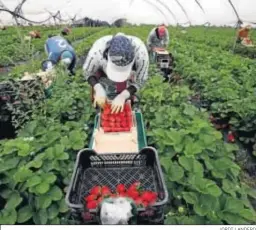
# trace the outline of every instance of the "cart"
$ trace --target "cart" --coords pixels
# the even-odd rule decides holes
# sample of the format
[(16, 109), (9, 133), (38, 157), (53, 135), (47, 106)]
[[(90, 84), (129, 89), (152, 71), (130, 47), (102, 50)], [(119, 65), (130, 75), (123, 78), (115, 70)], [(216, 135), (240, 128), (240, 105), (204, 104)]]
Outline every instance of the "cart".
[(174, 65), (174, 60), (173, 55), (163, 48), (156, 47), (154, 48), (153, 49), (153, 54), (154, 60), (157, 65), (157, 66), (161, 71), (163, 74), (165, 79), (169, 80), (173, 71)]
[[(143, 117), (140, 111), (133, 111), (133, 126), (130, 132), (123, 132), (118, 134), (114, 133), (103, 133), (104, 137), (108, 140), (114, 140), (116, 141), (100, 148), (96, 146), (96, 139), (95, 135), (100, 129), (100, 113), (95, 116), (94, 129), (88, 148), (80, 150), (78, 154), (70, 184), (66, 196), (66, 202), (71, 210), (72, 217), (84, 224), (100, 224), (99, 214), (99, 210), (95, 209), (88, 210), (85, 206), (83, 198), (88, 195), (91, 188), (98, 185), (103, 186), (107, 186), (113, 191), (119, 183), (125, 184), (129, 186), (135, 182), (140, 180), (143, 189), (157, 192), (158, 196), (156, 203), (150, 207), (144, 208), (138, 208), (136, 219), (138, 224), (164, 224), (164, 208), (168, 200), (168, 194), (158, 156), (156, 149), (147, 146), (146, 135), (143, 121)], [(137, 140), (136, 142), (137, 146), (136, 150), (130, 151), (127, 148), (119, 149), (117, 143), (119, 142), (118, 135), (124, 135), (124, 140), (129, 141), (129, 138), (125, 139), (126, 134), (128, 138), (130, 133), (135, 131)], [(117, 148), (108, 148), (112, 145)], [(125, 143), (120, 144), (124, 145)]]

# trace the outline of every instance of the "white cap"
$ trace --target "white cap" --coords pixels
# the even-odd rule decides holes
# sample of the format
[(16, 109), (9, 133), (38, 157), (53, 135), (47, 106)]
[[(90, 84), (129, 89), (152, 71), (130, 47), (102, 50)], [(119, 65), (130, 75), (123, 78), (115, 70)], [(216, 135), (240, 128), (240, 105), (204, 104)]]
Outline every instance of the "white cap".
[(127, 81), (130, 76), (132, 71), (132, 66), (133, 68), (134, 61), (129, 64), (126, 66), (118, 66), (111, 61), (111, 60), (120, 58), (118, 57), (112, 57), (108, 56), (108, 60), (106, 68), (106, 73), (109, 79), (115, 82), (122, 82)]

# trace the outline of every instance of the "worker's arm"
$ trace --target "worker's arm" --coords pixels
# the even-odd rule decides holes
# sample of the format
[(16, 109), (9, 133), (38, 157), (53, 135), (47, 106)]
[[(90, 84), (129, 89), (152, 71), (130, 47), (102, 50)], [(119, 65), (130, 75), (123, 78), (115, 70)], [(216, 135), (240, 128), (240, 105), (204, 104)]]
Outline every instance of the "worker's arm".
[(151, 47), (150, 48), (152, 47), (152, 42), (154, 35), (154, 30), (155, 29), (151, 30), (150, 34), (148, 35), (147, 42), (147, 47)]
[(167, 29), (166, 30), (166, 34), (164, 38), (164, 47), (167, 48), (169, 44), (169, 33)]
[(100, 61), (102, 57), (101, 56), (99, 50), (99, 46), (98, 48), (97, 43), (95, 43), (92, 47), (88, 54), (84, 64), (83, 67), (83, 73), (86, 81), (93, 87), (98, 83), (98, 80), (96, 76), (96, 72), (97, 72), (100, 66)]
[(148, 53), (145, 45), (141, 42), (141, 43), (137, 52), (137, 56), (135, 61), (136, 63), (136, 69), (134, 82), (129, 86), (127, 90), (129, 91), (131, 95), (133, 95), (139, 90), (143, 87), (146, 82), (148, 78), (149, 59)]

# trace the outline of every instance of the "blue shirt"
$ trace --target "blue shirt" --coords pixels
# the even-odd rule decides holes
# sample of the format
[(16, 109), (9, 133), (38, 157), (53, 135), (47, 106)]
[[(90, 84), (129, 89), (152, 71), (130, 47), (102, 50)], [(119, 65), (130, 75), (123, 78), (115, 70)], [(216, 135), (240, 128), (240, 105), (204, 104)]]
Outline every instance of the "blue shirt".
[(46, 51), (48, 54), (48, 59), (54, 62), (54, 63), (58, 63), (60, 59), (62, 52), (66, 51), (70, 51), (73, 55), (73, 61), (75, 61), (76, 57), (75, 51), (71, 45), (63, 38), (60, 36), (56, 36), (49, 38), (46, 42), (45, 49), (46, 47)]

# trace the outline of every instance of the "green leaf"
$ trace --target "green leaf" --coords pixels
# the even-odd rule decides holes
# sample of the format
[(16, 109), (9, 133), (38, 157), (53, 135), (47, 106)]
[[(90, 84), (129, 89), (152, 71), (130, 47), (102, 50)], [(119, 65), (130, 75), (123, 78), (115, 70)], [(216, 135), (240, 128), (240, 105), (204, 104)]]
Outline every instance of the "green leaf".
[(11, 169), (16, 168), (21, 159), (17, 157), (13, 157), (9, 159), (6, 159), (2, 162), (0, 162), (0, 173), (5, 172)]
[(9, 198), (11, 193), (12, 193), (12, 190), (8, 189), (1, 189), (0, 192), (0, 196), (5, 199)]
[(233, 213), (225, 212), (224, 212), (217, 214), (219, 215), (221, 219), (225, 220), (228, 224), (235, 225), (245, 225), (250, 224), (247, 221), (238, 215)]
[(27, 181), (29, 177), (33, 176), (33, 172), (29, 169), (25, 167), (21, 167), (21, 168), (17, 170), (18, 171), (14, 174), (14, 178), (15, 182), (23, 182)]
[(177, 217), (173, 216), (167, 216), (167, 218), (165, 220), (165, 225), (177, 225), (178, 224)]
[(227, 193), (232, 195), (232, 197), (236, 198), (234, 197), (236, 197), (236, 193), (237, 189), (235, 184), (230, 181), (231, 180), (224, 179), (222, 182), (222, 189)]
[(48, 173), (44, 175), (43, 174), (43, 178), (44, 182), (51, 184), (55, 182), (57, 179), (56, 175), (52, 173)]
[(85, 144), (83, 138), (82, 133), (77, 130), (72, 131), (69, 135), (69, 140), (71, 144), (73, 149), (75, 150), (79, 150), (83, 148)]
[(32, 218), (33, 214), (32, 208), (28, 205), (26, 206), (25, 206), (18, 210), (18, 215), (17, 222), (19, 223), (23, 223), (27, 221), (31, 218)]
[(198, 154), (202, 152), (203, 148), (200, 144), (199, 142), (195, 141), (192, 142), (187, 144), (186, 145), (184, 152), (185, 154), (186, 155), (190, 156)]
[(38, 194), (44, 194), (48, 192), (50, 188), (50, 187), (49, 183), (45, 182), (42, 182), (42, 183), (36, 186), (36, 190)]
[(52, 225), (60, 225), (60, 219), (58, 218), (54, 218), (56, 219), (50, 220), (49, 224)]
[(200, 162), (194, 159), (195, 158), (191, 158), (184, 156), (183, 156), (179, 158), (179, 163), (187, 170), (194, 173), (195, 174), (200, 174), (198, 175), (203, 176), (204, 169), (203, 168), (203, 167)]
[(194, 192), (183, 192), (183, 194), (182, 192), (183, 196), (187, 203), (191, 204), (195, 204), (198, 203), (198, 197), (196, 193)]
[(173, 163), (172, 163), (168, 172), (168, 178), (172, 181), (179, 181), (184, 175), (184, 170), (175, 162)]
[(255, 211), (254, 213), (252, 210), (248, 209), (244, 209), (240, 211), (239, 214), (239, 215), (248, 220), (255, 221), (256, 219)]
[(193, 117), (195, 113), (195, 107), (194, 106), (185, 104), (184, 114), (189, 116)]
[(17, 191), (15, 191), (11, 193), (10, 196), (10, 198), (9, 196), (6, 204), (5, 207), (8, 211), (9, 210), (14, 209), (21, 203), (23, 199)]
[(29, 168), (37, 168), (38, 169), (39, 168), (43, 165), (43, 161), (41, 160), (36, 160), (29, 162), (26, 166)]
[(170, 129), (167, 133), (167, 136), (164, 135), (163, 138), (168, 138), (168, 143), (169, 141), (171, 145), (172, 144), (176, 152), (181, 152), (183, 150), (184, 144), (182, 142), (183, 138), (183, 134), (180, 132), (174, 129)]
[(196, 204), (195, 203), (194, 208), (195, 213), (199, 215), (200, 216), (206, 216), (209, 211), (210, 211), (207, 206), (206, 206), (203, 204)]
[(36, 203), (37, 209), (44, 209), (48, 208), (51, 204), (52, 202), (52, 198), (47, 194), (43, 195), (42, 195), (38, 197), (36, 197)]
[(232, 213), (237, 214), (242, 210), (243, 210), (244, 207), (243, 202), (237, 199), (231, 198), (233, 197), (229, 197), (226, 199), (225, 210), (227, 212), (228, 212)]
[(13, 210), (2, 210), (0, 213), (0, 224), (7, 225), (12, 225), (16, 224), (17, 218), (17, 213), (15, 209), (11, 209)]
[(67, 205), (65, 201), (65, 199), (61, 199), (61, 202), (60, 200), (58, 204), (59, 206), (59, 212), (61, 213), (65, 213), (69, 211), (69, 207)]
[(171, 161), (170, 157), (160, 157), (160, 162), (164, 169), (166, 173), (169, 171), (171, 165)]
[(55, 201), (57, 201), (61, 200), (62, 196), (63, 198), (63, 193), (59, 187), (55, 186), (53, 186), (49, 192), (49, 196), (51, 196), (51, 199)]
[(47, 223), (48, 217), (47, 210), (46, 209), (42, 209), (38, 212), (40, 223), (41, 225), (45, 225)]
[(58, 160), (68, 160), (69, 158), (69, 154), (66, 152), (61, 152), (60, 154), (59, 152), (57, 156), (56, 156)]
[(219, 207), (218, 199), (210, 195), (201, 195), (198, 203), (194, 204), (194, 211), (200, 216), (205, 216), (213, 211), (218, 211)]
[(30, 148), (29, 144), (25, 143), (20, 143), (17, 147), (19, 148), (18, 155), (19, 156), (20, 156), (24, 157), (29, 155), (30, 153)]
[(48, 208), (48, 217), (51, 221), (52, 220), (57, 217), (59, 213), (59, 209), (58, 209), (57, 205), (54, 204), (52, 205)]
[(42, 182), (42, 178), (39, 176), (36, 175), (28, 179), (27, 183), (26, 183), (28, 187), (32, 187), (37, 185), (41, 183)]
[(211, 184), (211, 182), (206, 185), (206, 189), (207, 193), (215, 197), (219, 197), (222, 193), (221, 189), (213, 182)]

